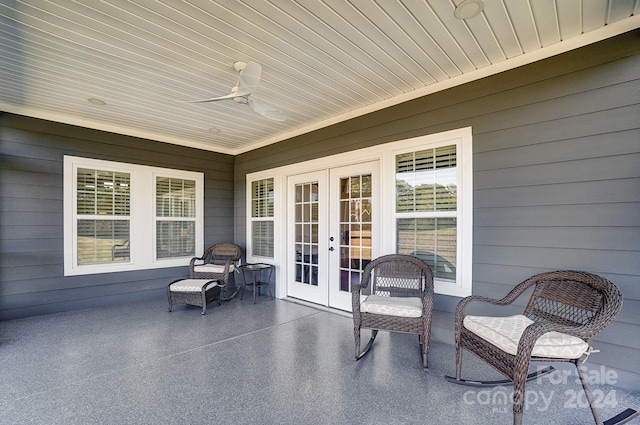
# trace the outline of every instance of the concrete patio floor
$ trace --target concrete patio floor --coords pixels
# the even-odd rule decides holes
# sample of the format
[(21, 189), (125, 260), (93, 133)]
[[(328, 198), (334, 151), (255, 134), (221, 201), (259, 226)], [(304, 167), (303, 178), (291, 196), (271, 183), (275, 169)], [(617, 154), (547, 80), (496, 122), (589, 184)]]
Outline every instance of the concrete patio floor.
[[(0, 322), (0, 424), (511, 424), (510, 387), (481, 389), (450, 384), (443, 377), (454, 372), (454, 345), (431, 342), (428, 371), (421, 367), (417, 336), (381, 332), (368, 356), (355, 363), (351, 317), (263, 296), (253, 305), (249, 296), (243, 302), (236, 298), (217, 307), (213, 302), (203, 317), (198, 307), (178, 305), (169, 314), (165, 298), (112, 306)], [(528, 384), (524, 424), (546, 424), (581, 425), (594, 423), (575, 374), (556, 373)], [(640, 408), (640, 393), (625, 391), (606, 381), (595, 383), (592, 388), (601, 405), (601, 415), (607, 419), (627, 407)], [(471, 378), (500, 376), (466, 352), (463, 373)]]

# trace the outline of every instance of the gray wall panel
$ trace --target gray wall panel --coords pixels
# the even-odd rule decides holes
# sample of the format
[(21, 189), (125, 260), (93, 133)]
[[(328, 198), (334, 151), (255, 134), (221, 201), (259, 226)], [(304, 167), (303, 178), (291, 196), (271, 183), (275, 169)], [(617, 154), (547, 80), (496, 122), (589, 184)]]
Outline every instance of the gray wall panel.
[[(539, 134), (535, 144), (516, 146), (509, 146), (509, 142), (513, 143), (514, 135), (509, 132), (498, 132), (492, 133), (493, 142), (504, 150), (501, 154), (503, 160), (510, 167), (516, 167), (537, 164), (563, 164), (569, 161), (630, 154), (635, 154), (637, 150), (637, 145), (640, 138), (640, 130), (634, 129), (610, 132), (604, 135), (598, 134), (567, 139), (548, 140), (552, 129), (547, 129), (546, 138), (542, 139)], [(482, 152), (476, 152), (474, 156), (474, 167), (477, 176), (481, 176), (482, 171), (495, 169), (494, 154), (493, 149)], [(591, 123), (594, 131), (603, 131), (602, 121), (612, 124), (606, 117), (601, 117), (583, 124), (582, 131), (587, 124)], [(542, 148), (544, 143), (552, 143), (552, 157)], [(576, 124), (568, 124), (570, 127)], [(566, 121), (561, 124), (567, 125)], [(557, 124), (552, 128), (557, 128)]]
[[(541, 148), (539, 153), (530, 157), (530, 164), (513, 166), (509, 163), (501, 164), (496, 168), (485, 171), (475, 171), (474, 176), (474, 188), (480, 190), (485, 188), (506, 187), (514, 187), (578, 182), (590, 184), (595, 181), (602, 180), (625, 179), (640, 177), (640, 153), (629, 153), (625, 155), (611, 155), (603, 157), (594, 157), (586, 159), (556, 161), (553, 149), (545, 150)], [(543, 163), (545, 157), (553, 162)]]
[(618, 273), (622, 270), (627, 274), (640, 275), (640, 263), (638, 259), (638, 253), (633, 251), (603, 250), (590, 249), (590, 247), (577, 247), (564, 249), (554, 248), (535, 248), (523, 246), (492, 246), (475, 243), (474, 248), (474, 262), (488, 263), (511, 266), (525, 266), (543, 269), (555, 270), (570, 269), (592, 271), (596, 271), (601, 274), (610, 273)]
[[(525, 125), (520, 127), (504, 129), (482, 133), (484, 143), (473, 151), (479, 153), (490, 152), (507, 147), (523, 146), (546, 142), (556, 143), (560, 141), (584, 137), (597, 137), (602, 142), (602, 138), (621, 131), (637, 131), (637, 124), (628, 117), (640, 116), (640, 105), (637, 104), (611, 110), (599, 111), (589, 114), (571, 117), (553, 121)], [(474, 134), (481, 135), (474, 128)]]
[(205, 246), (218, 242), (233, 240), (234, 206), (233, 178), (234, 158), (230, 156), (141, 139), (8, 114), (0, 114), (0, 204), (0, 320), (128, 301), (153, 296), (163, 296), (167, 284), (179, 277), (188, 276), (188, 267), (171, 268), (68, 277), (63, 276), (63, 155), (70, 155), (201, 172), (205, 173)]
[(507, 207), (495, 205), (474, 208), (474, 228), (476, 229), (482, 226), (540, 226), (544, 227), (552, 224), (557, 227), (564, 226), (621, 226), (625, 228), (640, 226), (640, 202), (620, 202), (616, 203), (582, 205), (538, 205), (516, 206)]
[(627, 228), (603, 226), (595, 227), (544, 227), (540, 226), (533, 229), (529, 227), (507, 227), (498, 225), (493, 227), (479, 227), (475, 229), (475, 239), (484, 241), (485, 245), (498, 246), (523, 246), (541, 248), (574, 248), (578, 246), (584, 246), (590, 249), (607, 250), (633, 250), (637, 248), (637, 241), (638, 235), (629, 232)]
[[(550, 182), (540, 185), (513, 187), (497, 187), (493, 189), (479, 189), (474, 192), (474, 202), (477, 207), (514, 207), (545, 205), (574, 205), (597, 204), (629, 204), (640, 201), (640, 193), (638, 189), (640, 179), (633, 178), (616, 180), (580, 182), (570, 183), (560, 182), (556, 184)], [(504, 186), (505, 182), (499, 185)]]
[[(639, 346), (626, 341), (640, 334), (637, 314), (633, 310), (640, 302), (640, 163), (640, 32), (636, 31), (580, 49), (418, 99), (241, 155), (236, 158), (236, 239), (245, 241), (244, 219), (246, 207), (244, 203), (245, 177), (248, 173), (383, 143), (470, 126), (473, 132), (474, 168), (474, 224), (473, 293), (501, 299), (516, 283), (538, 272), (562, 269), (588, 270), (603, 275), (619, 285), (627, 301), (616, 324), (602, 336), (603, 356), (595, 355), (589, 360), (620, 369), (636, 389), (640, 389), (639, 365), (625, 362), (625, 355), (640, 359)], [(435, 302), (434, 337), (452, 336), (453, 321), (446, 322), (455, 308), (455, 298), (438, 296)], [(527, 299), (518, 302), (522, 307)]]
[[(622, 311), (619, 317), (617, 318), (619, 322), (628, 323), (636, 325), (640, 325), (640, 299), (632, 299), (630, 295), (624, 302)], [(640, 290), (637, 296), (640, 298)], [(634, 331), (635, 331), (637, 335), (637, 326)], [(624, 292), (624, 287), (620, 289)], [(631, 291), (626, 291), (627, 294)]]

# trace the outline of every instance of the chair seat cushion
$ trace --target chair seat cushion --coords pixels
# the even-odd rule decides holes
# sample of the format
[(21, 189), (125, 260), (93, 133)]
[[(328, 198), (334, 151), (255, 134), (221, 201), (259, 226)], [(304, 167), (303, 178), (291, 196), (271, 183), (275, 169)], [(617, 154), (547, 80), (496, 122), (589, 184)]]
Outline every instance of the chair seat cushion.
[(375, 295), (369, 295), (365, 300), (361, 302), (361, 312), (392, 316), (407, 317), (421, 317), (423, 308), (421, 299), (418, 297), (391, 297)]
[[(497, 317), (475, 316), (469, 315), (464, 318), (463, 324), (465, 328), (509, 354), (516, 355), (519, 341), (525, 329), (534, 321), (523, 315), (517, 315), (506, 317)], [(549, 332), (542, 335), (536, 342), (532, 351), (532, 356), (550, 358), (574, 359), (578, 358), (588, 350), (588, 343), (577, 337), (557, 332)]]
[[(174, 283), (170, 285), (170, 292), (193, 292), (200, 293), (204, 284), (211, 279), (185, 279)], [(218, 285), (218, 281), (211, 281), (206, 287), (206, 291)]]
[[(225, 270), (225, 266), (223, 265), (209, 264), (204, 264), (202, 265), (198, 265), (194, 266), (194, 272), (209, 273), (218, 273), (223, 274)], [(234, 271), (234, 266), (235, 265), (231, 264), (229, 269), (229, 273)]]

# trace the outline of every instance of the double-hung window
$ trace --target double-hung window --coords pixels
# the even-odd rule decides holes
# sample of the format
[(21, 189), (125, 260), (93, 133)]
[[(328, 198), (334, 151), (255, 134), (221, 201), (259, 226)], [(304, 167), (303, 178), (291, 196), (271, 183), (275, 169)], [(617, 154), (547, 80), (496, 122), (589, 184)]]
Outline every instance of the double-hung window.
[(251, 182), (251, 248), (253, 256), (270, 258), (274, 257), (274, 178), (267, 178)]
[(64, 213), (65, 275), (75, 275), (187, 265), (189, 259), (201, 253), (203, 244), (203, 217), (204, 175), (200, 173), (76, 157), (64, 156)]
[(395, 251), (400, 254), (408, 254), (423, 259), (431, 268), (433, 272), (436, 292), (456, 296), (465, 296), (471, 293), (470, 263), (471, 259), (471, 199), (470, 136), (464, 136), (437, 141), (429, 144), (408, 146), (404, 149), (394, 152), (395, 193), (394, 199)]
[(129, 261), (130, 257), (128, 248), (131, 226), (131, 192), (130, 188), (131, 176), (129, 172), (94, 168), (82, 168), (78, 167), (75, 172), (76, 192), (76, 200), (75, 204), (76, 218), (75, 222), (77, 251), (76, 260), (78, 266), (84, 266), (117, 262)]
[(190, 179), (166, 177), (158, 175), (155, 183), (156, 215), (155, 219), (156, 227), (156, 258), (160, 259), (189, 256), (193, 257), (195, 253), (196, 201), (196, 180)]
[(401, 254), (410, 254), (423, 259), (430, 265), (435, 278), (455, 280), (456, 276), (457, 253), (456, 249), (457, 241), (457, 186), (456, 145), (450, 145), (396, 155), (396, 196), (397, 252)]

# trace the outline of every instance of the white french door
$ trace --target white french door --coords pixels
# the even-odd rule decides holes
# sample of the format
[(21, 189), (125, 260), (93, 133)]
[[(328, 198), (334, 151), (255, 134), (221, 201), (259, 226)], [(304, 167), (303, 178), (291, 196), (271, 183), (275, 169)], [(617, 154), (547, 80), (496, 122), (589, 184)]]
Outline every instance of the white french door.
[(326, 219), (328, 208), (328, 169), (289, 177), (287, 184), (287, 295), (317, 304), (328, 305), (327, 277), (328, 241), (328, 232)]
[(334, 308), (351, 311), (351, 286), (359, 282), (363, 269), (378, 250), (378, 229), (379, 215), (377, 201), (379, 197), (378, 180), (379, 161), (364, 163), (311, 172), (288, 177), (287, 190), (287, 294), (292, 297)]

